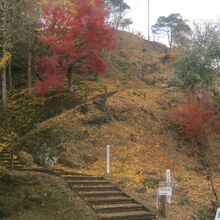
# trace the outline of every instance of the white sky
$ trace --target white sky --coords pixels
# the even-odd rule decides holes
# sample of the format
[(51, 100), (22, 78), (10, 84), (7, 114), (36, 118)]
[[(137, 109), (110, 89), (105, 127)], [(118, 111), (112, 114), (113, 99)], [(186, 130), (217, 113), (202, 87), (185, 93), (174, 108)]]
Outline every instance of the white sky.
[[(220, 0), (163, 0), (150, 0), (150, 24), (151, 26), (155, 24), (159, 16), (167, 16), (172, 13), (180, 13), (183, 17), (183, 19), (187, 19), (191, 22), (198, 20), (215, 20), (220, 19)], [(137, 31), (141, 31), (147, 37), (148, 21), (147, 22), (148, 14), (147, 16), (148, 9), (148, 5), (147, 0), (124, 0), (132, 9), (127, 13), (126, 17), (130, 17), (133, 21), (133, 25), (131, 25), (131, 30)]]

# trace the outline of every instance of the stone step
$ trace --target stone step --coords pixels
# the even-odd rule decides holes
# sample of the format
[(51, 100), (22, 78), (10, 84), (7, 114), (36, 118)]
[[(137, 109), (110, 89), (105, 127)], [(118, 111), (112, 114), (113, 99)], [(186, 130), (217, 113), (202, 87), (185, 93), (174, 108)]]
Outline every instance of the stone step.
[[(62, 177), (71, 175), (76, 176), (82, 176), (82, 175), (83, 174), (81, 174), (69, 171), (65, 171), (56, 169), (52, 170), (57, 174), (61, 176)], [(84, 175), (84, 173), (83, 176), (86, 176), (88, 175)]]
[(5, 153), (0, 152), (0, 156), (1, 158), (4, 157), (11, 158), (11, 154), (9, 153), (7, 153), (3, 152)]
[[(11, 161), (12, 160), (8, 160), (6, 159), (0, 158), (0, 163), (5, 163), (3, 164), (9, 163), (10, 165)], [(13, 160), (14, 165), (15, 164), (22, 163), (20, 161), (16, 159), (17, 160)]]
[(74, 175), (76, 176), (72, 175), (72, 176), (65, 175), (61, 177), (64, 178), (66, 180), (102, 180), (105, 178), (98, 176), (93, 176), (79, 175)]
[[(13, 167), (13, 169), (18, 170), (25, 168), (25, 165), (19, 164), (14, 164)], [(5, 165), (7, 166), (5, 167), (10, 169), (11, 167), (11, 165)]]
[(100, 205), (93, 205), (93, 208), (98, 212), (117, 212), (132, 211), (145, 210), (145, 206), (144, 208), (142, 205), (135, 203), (123, 203), (125, 204), (121, 203), (123, 204), (116, 204)]
[(103, 220), (151, 220), (155, 219), (155, 217), (151, 212), (145, 211), (127, 211), (125, 212), (119, 212), (107, 213), (99, 214), (100, 219)]
[(87, 199), (88, 202), (93, 205), (98, 204), (115, 204), (130, 203), (134, 202), (134, 199), (133, 199), (129, 197), (126, 196), (122, 197), (109, 197), (105, 198), (95, 197)]
[(72, 189), (78, 191), (82, 192), (85, 191), (114, 191), (118, 190), (115, 186), (111, 185), (107, 185), (101, 186), (93, 185), (95, 186), (71, 186)]
[(119, 191), (92, 191), (88, 192), (79, 192), (79, 193), (81, 196), (90, 197), (94, 196), (99, 197), (107, 197), (118, 196), (125, 195), (123, 192)]
[(109, 185), (110, 183), (104, 180), (66, 180), (66, 182), (70, 185), (77, 185), (81, 186), (80, 185), (84, 186), (86, 185), (90, 186), (91, 184), (91, 186), (95, 185), (93, 186), (104, 185)]

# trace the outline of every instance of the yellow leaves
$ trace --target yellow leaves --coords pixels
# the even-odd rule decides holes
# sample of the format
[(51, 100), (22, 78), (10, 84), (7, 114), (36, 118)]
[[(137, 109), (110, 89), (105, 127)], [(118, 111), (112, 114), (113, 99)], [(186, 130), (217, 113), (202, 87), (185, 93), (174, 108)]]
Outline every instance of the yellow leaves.
[(10, 60), (11, 58), (11, 53), (7, 52), (6, 51), (3, 55), (3, 56), (0, 60), (0, 69), (5, 67)]

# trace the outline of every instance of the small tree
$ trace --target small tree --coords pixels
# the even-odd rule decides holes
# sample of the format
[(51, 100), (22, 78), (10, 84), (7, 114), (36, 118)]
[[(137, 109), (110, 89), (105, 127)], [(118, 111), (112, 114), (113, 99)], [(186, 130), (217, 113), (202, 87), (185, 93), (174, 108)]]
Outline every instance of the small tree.
[(215, 78), (216, 69), (220, 55), (219, 50), (220, 52), (220, 36), (219, 31), (214, 24), (195, 24), (193, 35), (193, 41), (190, 49), (186, 51), (183, 55), (179, 57), (174, 64), (174, 69), (177, 75), (186, 87), (191, 87), (192, 90), (196, 85), (201, 84), (207, 86), (211, 85)]
[(190, 87), (192, 91), (193, 90), (195, 86), (195, 85), (202, 84), (207, 86), (212, 84), (212, 83), (214, 79), (215, 73), (214, 69), (212, 65), (212, 60), (210, 57), (206, 57), (200, 52), (201, 51), (196, 49), (192, 49), (177, 59), (174, 63), (174, 70), (178, 77), (182, 82), (185, 87)]

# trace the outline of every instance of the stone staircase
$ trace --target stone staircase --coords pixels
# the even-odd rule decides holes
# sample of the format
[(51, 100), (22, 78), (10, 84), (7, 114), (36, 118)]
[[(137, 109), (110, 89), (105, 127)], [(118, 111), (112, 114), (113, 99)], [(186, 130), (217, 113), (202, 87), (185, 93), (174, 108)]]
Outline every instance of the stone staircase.
[[(35, 168), (29, 169), (22, 165), (19, 160), (15, 158), (13, 161), (13, 169), (20, 170), (26, 170), (38, 172), (42, 172), (58, 176), (64, 180), (74, 192), (75, 192), (96, 212), (99, 219), (102, 220), (151, 220), (155, 219), (155, 214), (150, 211), (149, 209), (138, 202), (113, 184), (105, 178), (100, 176), (93, 176), (74, 173), (61, 170), (50, 170), (42, 168)], [(8, 168), (11, 168), (11, 154), (4, 149), (0, 154), (0, 166), (2, 165)]]

